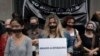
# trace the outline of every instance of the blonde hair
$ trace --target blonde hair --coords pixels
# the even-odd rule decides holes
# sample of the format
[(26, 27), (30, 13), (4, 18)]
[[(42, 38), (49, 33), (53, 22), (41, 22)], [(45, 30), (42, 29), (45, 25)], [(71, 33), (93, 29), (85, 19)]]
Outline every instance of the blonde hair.
[(59, 36), (64, 37), (64, 34), (61, 23), (57, 15), (53, 14), (50, 14), (46, 19), (46, 21), (44, 27), (44, 35), (49, 36), (50, 33), (49, 22), (50, 19), (53, 18), (56, 20), (57, 26), (55, 33), (56, 33), (56, 37), (57, 36), (61, 37)]

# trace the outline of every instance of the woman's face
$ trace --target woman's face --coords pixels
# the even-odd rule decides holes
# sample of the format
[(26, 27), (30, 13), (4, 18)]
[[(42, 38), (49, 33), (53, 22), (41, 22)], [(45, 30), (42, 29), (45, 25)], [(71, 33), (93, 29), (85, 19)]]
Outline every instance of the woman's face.
[(92, 31), (94, 27), (93, 24), (88, 24), (86, 28), (88, 29), (92, 29)]
[(49, 21), (49, 25), (50, 29), (53, 29), (57, 27), (57, 23), (55, 19), (53, 18), (52, 17)]
[(34, 30), (37, 28), (38, 28), (38, 21), (35, 19), (31, 19), (30, 22), (30, 28)]
[(69, 27), (74, 26), (74, 20), (72, 19), (70, 19), (66, 22), (68, 27), (69, 26), (71, 26)]
[(12, 21), (11, 24), (11, 28), (13, 33), (17, 33), (22, 32), (23, 26), (22, 26), (16, 21)]

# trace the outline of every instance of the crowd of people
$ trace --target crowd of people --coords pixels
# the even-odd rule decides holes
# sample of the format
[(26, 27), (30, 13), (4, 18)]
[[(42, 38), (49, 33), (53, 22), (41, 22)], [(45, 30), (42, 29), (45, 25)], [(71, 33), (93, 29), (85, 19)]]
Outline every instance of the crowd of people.
[[(89, 20), (84, 27), (85, 30), (80, 31), (76, 28), (75, 27), (76, 21), (74, 17), (75, 16), (70, 15), (66, 16), (63, 20), (62, 23), (60, 20), (58, 16), (54, 14), (51, 14), (47, 16), (45, 22), (44, 27), (43, 25), (41, 29), (40, 27), (39, 18), (35, 16), (30, 17), (29, 22), (27, 25), (24, 20), (22, 18), (15, 14), (12, 15), (12, 19), (8, 19), (4, 22), (6, 23), (0, 23), (0, 32), (1, 30), (0, 35), (0, 56), (39, 56), (39, 47), (38, 49), (39, 45), (38, 46), (39, 42), (39, 39), (42, 38), (66, 38), (67, 46), (67, 51), (66, 49), (67, 55), (65, 56), (100, 56), (100, 26), (99, 28), (100, 24), (100, 17), (99, 17), (100, 15), (97, 17), (98, 14), (96, 12), (95, 16), (97, 18), (92, 18), (92, 20)], [(83, 34), (80, 34), (80, 32), (81, 32), (84, 31)], [(98, 19), (97, 21), (95, 20), (94, 22), (94, 19)]]

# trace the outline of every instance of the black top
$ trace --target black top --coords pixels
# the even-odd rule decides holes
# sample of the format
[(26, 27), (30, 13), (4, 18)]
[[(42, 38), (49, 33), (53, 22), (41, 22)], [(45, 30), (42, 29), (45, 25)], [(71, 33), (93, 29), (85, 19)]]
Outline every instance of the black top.
[[(92, 43), (92, 38), (90, 38), (84, 35), (81, 36), (83, 46), (89, 49), (91, 49)], [(95, 38), (95, 42), (93, 48), (99, 47), (99, 37), (96, 36)]]

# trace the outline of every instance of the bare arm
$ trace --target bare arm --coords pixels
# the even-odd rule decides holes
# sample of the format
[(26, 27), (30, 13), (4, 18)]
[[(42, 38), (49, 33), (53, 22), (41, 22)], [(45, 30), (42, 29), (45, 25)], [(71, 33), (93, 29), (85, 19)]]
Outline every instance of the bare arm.
[(82, 41), (80, 37), (79, 33), (77, 33), (77, 44), (76, 42), (75, 47), (80, 47), (80, 46), (82, 43)]
[(85, 47), (83, 47), (85, 51), (90, 52), (91, 50)]
[(96, 52), (99, 50), (99, 47), (96, 48), (91, 51)]

